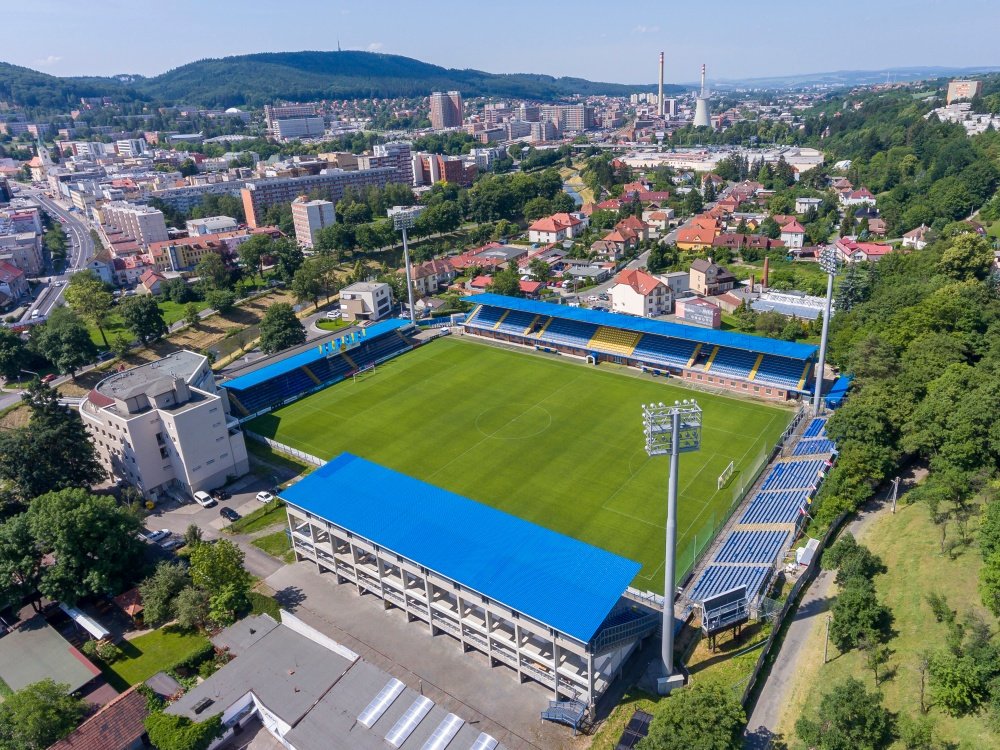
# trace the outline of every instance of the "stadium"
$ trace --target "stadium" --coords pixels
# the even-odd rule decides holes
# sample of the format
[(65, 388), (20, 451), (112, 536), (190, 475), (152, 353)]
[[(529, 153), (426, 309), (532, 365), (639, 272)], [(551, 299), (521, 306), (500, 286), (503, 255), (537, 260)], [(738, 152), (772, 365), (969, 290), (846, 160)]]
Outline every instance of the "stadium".
[[(284, 492), (296, 556), (405, 612), (408, 618), (461, 641), (462, 645), (553, 689), (553, 698), (594, 705), (639, 641), (657, 630), (663, 590), (663, 550), (668, 462), (645, 455), (640, 405), (696, 397), (704, 412), (702, 450), (683, 457), (678, 516), (678, 581), (695, 590), (692, 602), (744, 584), (757, 597), (791, 544), (802, 509), (818, 481), (814, 457), (767, 468), (778, 447), (804, 426), (797, 399), (809, 392), (817, 347), (484, 293), (469, 299), (475, 309), (452, 327), (415, 327), (405, 320), (388, 320), (348, 334), (332, 335), (253, 365), (221, 383), (248, 435), (322, 467)], [(751, 490), (764, 495), (758, 514), (720, 554), (720, 530)], [(580, 612), (578, 621), (564, 622), (564, 611)]]

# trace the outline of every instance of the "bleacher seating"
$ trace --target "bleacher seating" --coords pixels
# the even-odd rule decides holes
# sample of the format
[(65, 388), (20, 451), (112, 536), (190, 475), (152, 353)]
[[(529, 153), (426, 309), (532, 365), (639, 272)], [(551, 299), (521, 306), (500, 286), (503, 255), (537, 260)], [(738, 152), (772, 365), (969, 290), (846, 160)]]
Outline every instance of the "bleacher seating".
[(731, 532), (714, 558), (714, 562), (721, 563), (748, 563), (767, 564), (772, 563), (787, 544), (789, 535), (787, 531), (753, 530)]
[(766, 384), (770, 384), (785, 388), (797, 389), (801, 378), (804, 367), (804, 362), (765, 354), (759, 367), (754, 380)]
[(821, 435), (825, 435), (825, 426), (828, 418), (813, 418), (803, 433), (803, 438), (809, 438), (820, 437)]
[(483, 305), (480, 309), (478, 313), (467, 323), (482, 328), (493, 328), (499, 320), (503, 317), (506, 310), (499, 308), (487, 306)]
[(328, 383), (333, 382), (347, 375), (353, 369), (351, 363), (342, 356), (338, 355), (328, 358), (322, 358), (309, 365), (309, 369), (314, 373), (321, 383)]
[(743, 350), (724, 348), (719, 348), (709, 371), (713, 374), (747, 379), (758, 357), (756, 353)]
[(632, 355), (636, 345), (641, 337), (640, 333), (626, 330), (602, 326), (595, 333), (589, 343), (589, 348), (596, 350), (628, 357)]
[(690, 597), (693, 601), (700, 602), (710, 597), (741, 586), (746, 586), (748, 599), (752, 600), (756, 598), (763, 588), (769, 576), (771, 569), (770, 565), (758, 565), (745, 564), (741, 565), (708, 565), (704, 570), (692, 589)]
[(578, 348), (585, 349), (597, 329), (596, 325), (558, 318), (554, 318), (539, 338), (539, 341), (566, 345)]
[(835, 444), (824, 436), (823, 438), (803, 439), (796, 445), (793, 451), (793, 456), (801, 456), (825, 454), (826, 455), (833, 453), (835, 449)]
[(793, 490), (778, 492), (762, 492), (757, 494), (749, 504), (739, 522), (741, 524), (783, 524), (795, 522), (800, 515), (800, 509), (806, 505), (806, 500), (809, 490)]
[(513, 309), (496, 329), (502, 332), (518, 335), (524, 335), (525, 330), (532, 322), (536, 316), (532, 313), (517, 311)]
[(350, 358), (360, 367), (380, 362), (411, 347), (409, 343), (396, 331), (372, 340), (366, 340), (358, 347), (347, 352)]
[(670, 338), (652, 334), (644, 334), (632, 353), (634, 357), (652, 364), (667, 364), (680, 367), (686, 367), (697, 346), (696, 342)]
[(286, 399), (308, 390), (315, 386), (315, 382), (300, 368), (296, 369), (246, 390), (238, 391), (237, 397), (242, 405), (251, 413), (258, 411), (263, 408), (282, 402)]
[(769, 473), (761, 488), (761, 492), (797, 489), (809, 489), (817, 485), (820, 481), (819, 472), (825, 468), (824, 460), (807, 460), (805, 461), (793, 461), (776, 464)]

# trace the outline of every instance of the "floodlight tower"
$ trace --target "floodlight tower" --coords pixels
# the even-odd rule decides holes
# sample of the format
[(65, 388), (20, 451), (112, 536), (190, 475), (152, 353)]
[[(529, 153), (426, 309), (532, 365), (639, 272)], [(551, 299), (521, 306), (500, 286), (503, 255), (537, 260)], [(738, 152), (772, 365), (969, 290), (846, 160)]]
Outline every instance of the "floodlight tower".
[(410, 257), (408, 247), (407, 230), (413, 228), (417, 217), (422, 211), (424, 207), (410, 206), (396, 206), (387, 210), (387, 214), (393, 221), (395, 230), (402, 232), (402, 237), (404, 253), (406, 283), (411, 324), (415, 324), (415, 308)]
[(813, 411), (817, 416), (820, 412), (821, 395), (827, 348), (829, 323), (832, 309), (832, 299), (834, 279), (839, 269), (839, 263), (838, 252), (835, 245), (828, 245), (820, 252), (819, 265), (827, 274), (827, 288), (822, 330), (820, 350), (817, 366), (815, 390), (813, 402)]
[(674, 672), (673, 648), (676, 539), (677, 496), (680, 453), (697, 451), (700, 447), (702, 419), (702, 411), (694, 400), (685, 400), (668, 406), (662, 403), (643, 405), (643, 420), (646, 452), (649, 456), (670, 455), (670, 468), (668, 484), (668, 498), (665, 551), (664, 597), (661, 654), (666, 680), (664, 687), (669, 691), (669, 681)]

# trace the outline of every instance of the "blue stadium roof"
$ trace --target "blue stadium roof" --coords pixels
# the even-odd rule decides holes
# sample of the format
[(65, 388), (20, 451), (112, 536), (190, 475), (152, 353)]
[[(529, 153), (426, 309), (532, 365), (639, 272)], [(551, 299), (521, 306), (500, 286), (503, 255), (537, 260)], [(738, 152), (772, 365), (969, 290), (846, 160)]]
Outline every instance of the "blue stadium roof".
[[(318, 350), (320, 342), (331, 339), (316, 339), (309, 348), (295, 355), (275, 361), (261, 368), (223, 383), (224, 387), (236, 390), (244, 390), (319, 360), (326, 356)], [(364, 329), (365, 333), (365, 339), (371, 339), (392, 330), (405, 327), (410, 325), (410, 320), (395, 318), (376, 323)], [(342, 332), (332, 338), (338, 338), (346, 334)]]
[(350, 454), (344, 453), (280, 493), (287, 502), (335, 524), (587, 644), (641, 568), (640, 564)]
[(585, 323), (659, 335), (794, 359), (803, 361), (815, 355), (818, 346), (784, 341), (693, 326), (680, 323), (649, 319), (623, 314), (530, 300), (487, 293), (462, 298), (467, 302), (579, 321)]

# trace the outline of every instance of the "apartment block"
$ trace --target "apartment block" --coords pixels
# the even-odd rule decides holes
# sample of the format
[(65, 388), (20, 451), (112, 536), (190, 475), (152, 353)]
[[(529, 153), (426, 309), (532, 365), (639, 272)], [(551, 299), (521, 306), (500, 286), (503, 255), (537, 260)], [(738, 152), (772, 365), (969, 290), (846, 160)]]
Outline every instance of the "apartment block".
[(381, 282), (357, 282), (342, 289), (340, 293), (340, 302), (343, 319), (350, 321), (357, 321), (361, 320), (374, 322), (390, 316), (392, 303), (392, 293), (389, 284)]
[(189, 236), (200, 236), (237, 230), (238, 224), (234, 218), (226, 216), (215, 216), (197, 219), (187, 220), (186, 227)]
[(312, 248), (315, 242), (317, 232), (325, 227), (332, 225), (336, 221), (335, 206), (331, 201), (319, 200), (309, 200), (301, 196), (293, 201), (291, 205), (296, 238), (300, 246)]
[(464, 109), (461, 95), (457, 90), (447, 92), (433, 92), (430, 96), (430, 117), (433, 129), (437, 130), (460, 127), (464, 118)]
[(168, 239), (164, 216), (162, 212), (149, 206), (133, 204), (123, 201), (109, 202), (101, 208), (102, 223), (117, 228), (141, 245), (164, 241)]
[(334, 203), (342, 198), (348, 186), (362, 191), (371, 186), (382, 187), (395, 181), (396, 170), (390, 167), (382, 167), (373, 169), (353, 171), (335, 170), (323, 170), (320, 174), (297, 177), (254, 180), (248, 181), (241, 192), (247, 223), (252, 227), (259, 227), (263, 222), (264, 214), (270, 206), (291, 202), (300, 195), (316, 194)]

